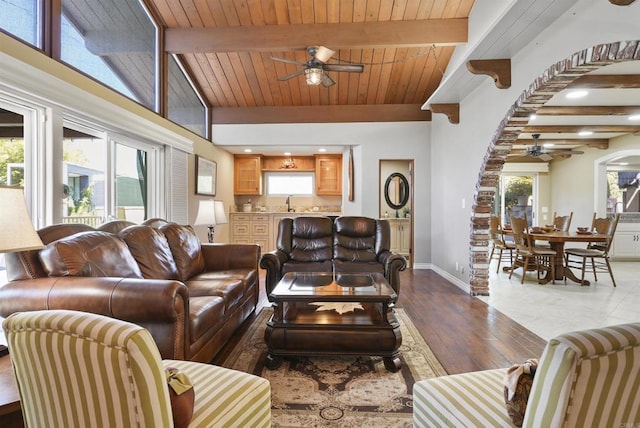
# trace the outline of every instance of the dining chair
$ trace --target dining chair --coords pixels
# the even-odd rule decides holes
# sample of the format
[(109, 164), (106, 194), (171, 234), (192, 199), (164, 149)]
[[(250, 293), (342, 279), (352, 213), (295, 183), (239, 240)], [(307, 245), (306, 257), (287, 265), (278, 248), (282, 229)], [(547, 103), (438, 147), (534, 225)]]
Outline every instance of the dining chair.
[[(557, 255), (555, 250), (544, 247), (535, 246), (532, 239), (528, 233), (528, 222), (525, 214), (525, 218), (511, 217), (511, 224), (516, 250), (516, 256), (508, 279), (510, 279), (515, 269), (522, 266), (523, 270), (521, 279), (521, 283), (523, 283), (527, 271), (536, 269), (538, 281), (539, 280), (541, 271), (550, 271), (553, 283), (555, 283), (555, 266), (554, 259)], [(529, 266), (532, 261), (533, 265)]]
[(17, 382), (25, 425), (31, 427), (173, 427), (176, 414), (186, 417), (184, 407), (172, 407), (168, 383), (176, 378), (184, 384), (185, 379), (166, 372), (169, 368), (187, 377), (193, 387), (195, 397), (192, 416), (188, 408), (186, 419), (176, 419), (192, 427), (253, 426), (268, 427), (271, 423), (271, 409), (270, 384), (266, 379), (245, 373), (212, 365), (188, 361), (162, 360), (158, 349), (149, 331), (135, 324), (91, 313), (65, 310), (44, 310), (13, 313), (3, 323)]
[(506, 257), (508, 251), (509, 260), (510, 264), (513, 264), (513, 253), (515, 250), (515, 245), (513, 242), (505, 240), (505, 236), (502, 229), (500, 216), (490, 216), (490, 238), (492, 245), (489, 260), (493, 260), (495, 254), (497, 257), (497, 266), (496, 273), (499, 273), (500, 265), (503, 260), (503, 257)]
[(554, 212), (553, 221), (554, 230), (567, 232), (570, 230), (571, 220), (572, 222), (573, 211), (569, 215), (561, 216), (557, 216), (556, 212)]
[(608, 272), (611, 278), (614, 287), (616, 287), (615, 281), (610, 262), (609, 252), (612, 244), (619, 219), (621, 214), (617, 214), (613, 217), (598, 218), (594, 212), (591, 229), (591, 232), (608, 235), (606, 242), (589, 242), (586, 248), (568, 248), (564, 250), (565, 261), (565, 265), (570, 268), (577, 268), (581, 269), (581, 281), (584, 281), (585, 273), (587, 269), (587, 260), (590, 260), (591, 271), (594, 275), (594, 279), (597, 283), (597, 272)]

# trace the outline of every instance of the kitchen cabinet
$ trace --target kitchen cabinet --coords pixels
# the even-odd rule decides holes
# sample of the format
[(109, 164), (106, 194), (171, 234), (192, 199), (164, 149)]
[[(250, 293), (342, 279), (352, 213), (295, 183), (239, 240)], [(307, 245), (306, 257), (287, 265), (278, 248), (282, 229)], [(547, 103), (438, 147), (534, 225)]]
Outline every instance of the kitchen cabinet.
[(640, 260), (640, 223), (619, 223), (612, 243), (611, 254), (612, 259), (619, 260)]
[(234, 155), (234, 195), (262, 195), (262, 170), (261, 166), (262, 162), (262, 156), (258, 155)]
[(409, 260), (411, 252), (411, 220), (408, 218), (388, 218), (390, 226), (390, 250), (399, 253)]
[(231, 243), (238, 244), (259, 244), (262, 252), (270, 250), (270, 229), (271, 223), (269, 214), (245, 213), (230, 213), (231, 239)]
[(316, 192), (317, 195), (342, 195), (342, 155), (334, 155), (329, 154), (325, 155), (315, 155), (315, 170)]

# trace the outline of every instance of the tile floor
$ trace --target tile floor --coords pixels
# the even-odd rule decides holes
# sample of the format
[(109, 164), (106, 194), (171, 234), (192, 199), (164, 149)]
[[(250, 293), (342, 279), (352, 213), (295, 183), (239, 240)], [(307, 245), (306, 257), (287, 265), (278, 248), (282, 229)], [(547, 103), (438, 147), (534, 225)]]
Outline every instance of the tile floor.
[(613, 262), (612, 266), (617, 285), (615, 289), (608, 274), (598, 274), (598, 281), (594, 283), (592, 274), (587, 273), (585, 278), (591, 282), (591, 286), (581, 286), (575, 283), (558, 281), (554, 284), (539, 285), (535, 279), (535, 273), (529, 272), (523, 285), (519, 283), (521, 270), (515, 271), (510, 281), (506, 272), (495, 273), (497, 261), (492, 261), (490, 279), (490, 296), (479, 298), (544, 339), (548, 340), (564, 332), (624, 323), (640, 321), (640, 262)]

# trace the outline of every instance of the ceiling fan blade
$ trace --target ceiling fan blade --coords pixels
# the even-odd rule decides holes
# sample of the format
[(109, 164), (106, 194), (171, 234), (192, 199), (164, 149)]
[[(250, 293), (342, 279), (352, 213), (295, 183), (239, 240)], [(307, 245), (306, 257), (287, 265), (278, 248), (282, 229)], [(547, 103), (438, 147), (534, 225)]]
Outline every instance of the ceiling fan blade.
[(555, 151), (554, 154), (563, 155), (584, 154), (584, 152), (583, 151), (575, 150), (557, 150), (559, 151)]
[(270, 55), (270, 59), (276, 61), (293, 64), (302, 66), (306, 66), (306, 64), (298, 61), (282, 58), (271, 56)]
[(353, 72), (362, 73), (364, 69), (364, 64), (325, 64), (321, 66), (325, 71), (346, 72)]
[(323, 73), (322, 79), (321, 82), (324, 87), (329, 87), (335, 85), (336, 83), (327, 73)]
[(304, 74), (305, 70), (303, 69), (304, 70), (299, 70), (292, 73), (288, 74), (287, 75), (278, 77), (279, 82), (280, 81), (283, 81), (288, 80), (294, 77)]

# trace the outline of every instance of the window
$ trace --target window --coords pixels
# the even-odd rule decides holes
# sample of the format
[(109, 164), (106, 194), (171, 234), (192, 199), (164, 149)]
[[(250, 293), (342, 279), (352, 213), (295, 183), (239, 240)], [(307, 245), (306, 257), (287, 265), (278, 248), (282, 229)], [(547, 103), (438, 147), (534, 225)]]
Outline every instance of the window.
[(78, 3), (71, 0), (62, 0), (62, 11), (61, 60), (75, 67), (108, 86), (135, 100), (153, 110), (155, 106), (155, 45), (156, 33), (155, 26), (139, 3), (135, 1), (118, 2), (112, 1), (89, 1)]
[(99, 131), (75, 124), (68, 124), (63, 130), (65, 137), (63, 141), (63, 162), (64, 180), (63, 221), (69, 223), (84, 223), (95, 227), (103, 223), (107, 216), (106, 190), (107, 152), (106, 136)]
[(169, 76), (168, 77), (168, 119), (203, 137), (206, 137), (205, 129), (206, 123), (206, 112), (205, 107), (190, 83), (174, 56), (169, 56), (168, 65)]
[(147, 219), (147, 152), (117, 143), (116, 147), (115, 170), (115, 194), (116, 216), (119, 219), (124, 219), (138, 223), (140, 223)]
[(296, 195), (304, 196), (305, 195), (309, 196), (313, 195), (314, 187), (314, 173), (290, 173), (270, 172), (265, 174), (266, 186), (266, 194), (269, 196)]
[(38, 5), (40, 2), (37, 0), (0, 0), (0, 28), (9, 33), (36, 47), (40, 47), (40, 27)]

